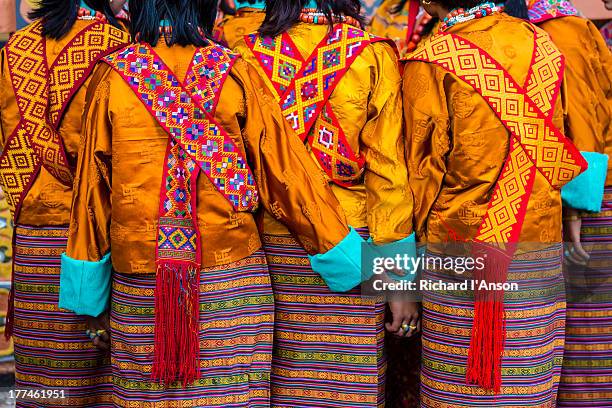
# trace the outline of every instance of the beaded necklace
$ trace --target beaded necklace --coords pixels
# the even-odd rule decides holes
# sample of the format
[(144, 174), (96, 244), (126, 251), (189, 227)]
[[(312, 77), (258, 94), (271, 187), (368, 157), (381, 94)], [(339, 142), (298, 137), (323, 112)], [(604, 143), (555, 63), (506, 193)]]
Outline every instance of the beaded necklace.
[(440, 31), (444, 31), (457, 24), (469, 21), (503, 11), (503, 5), (497, 5), (492, 2), (485, 2), (466, 11), (462, 8), (453, 9), (444, 19), (440, 27)]
[(407, 31), (407, 37), (406, 52), (410, 52), (414, 51), (417, 47), (422, 38), (423, 33), (427, 24), (429, 24), (432, 18), (426, 11), (423, 10), (417, 15), (415, 27), (412, 33)]
[[(323, 25), (328, 25), (329, 21), (327, 17), (324, 13), (315, 8), (303, 8), (299, 18), (301, 22), (312, 24)], [(352, 17), (348, 16), (340, 15), (333, 15), (333, 23), (343, 23), (351, 25), (356, 27), (360, 27), (360, 22), (356, 19)]]

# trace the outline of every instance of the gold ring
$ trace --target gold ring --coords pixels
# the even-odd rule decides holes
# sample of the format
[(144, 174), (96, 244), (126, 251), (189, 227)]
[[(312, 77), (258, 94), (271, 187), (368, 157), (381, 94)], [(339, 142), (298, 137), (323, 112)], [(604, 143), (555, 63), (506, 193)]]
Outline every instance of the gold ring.
[(106, 333), (106, 330), (102, 329), (98, 330), (96, 332), (97, 337), (98, 336), (100, 336)]
[(408, 327), (409, 327), (407, 323), (403, 323), (401, 326), (401, 327), (404, 331), (408, 331)]
[(408, 327), (412, 330), (416, 330), (417, 328), (417, 326), (413, 325), (411, 325)]

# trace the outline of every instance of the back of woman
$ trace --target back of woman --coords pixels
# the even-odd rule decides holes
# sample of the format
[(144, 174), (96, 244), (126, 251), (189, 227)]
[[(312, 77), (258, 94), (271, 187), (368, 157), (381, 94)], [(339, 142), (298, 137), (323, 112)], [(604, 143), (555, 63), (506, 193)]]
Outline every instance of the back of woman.
[[(612, 213), (612, 144), (612, 56), (602, 35), (591, 21), (580, 16), (578, 11), (570, 1), (529, 1), (529, 16), (531, 21), (547, 32), (565, 57), (566, 85), (563, 91), (566, 102), (566, 133), (581, 151), (590, 154), (605, 154), (608, 158), (608, 171), (602, 203), (592, 208), (565, 208), (566, 225), (563, 232), (571, 243), (569, 250), (580, 252), (578, 256), (572, 254), (567, 260), (578, 265), (570, 267), (567, 274), (574, 287), (589, 287), (589, 294), (580, 289), (568, 299), (565, 350), (559, 397), (559, 406), (571, 407), (604, 405), (612, 396), (612, 362), (605, 363), (604, 351), (612, 346), (612, 328), (603, 324), (601, 315), (612, 316), (612, 309), (602, 294), (610, 289), (601, 283), (612, 273), (608, 260), (612, 254), (612, 235), (609, 230)], [(592, 330), (595, 325), (600, 335), (583, 337), (583, 330)], [(586, 270), (582, 264), (588, 264)], [(595, 367), (588, 370), (583, 367)]]
[[(355, 233), (350, 233), (344, 216), (330, 188), (310, 176), (318, 171), (302, 144), (296, 141), (256, 71), (235, 54), (208, 39), (215, 16), (215, 0), (131, 0), (133, 43), (106, 57), (93, 74), (84, 114), (83, 154), (79, 157), (67, 254), (63, 257), (60, 305), (94, 317), (98, 326), (113, 325), (111, 355), (114, 362), (114, 406), (166, 405), (255, 407), (269, 405), (273, 312), (274, 308), (269, 274), (254, 216), (260, 205), (270, 211), (305, 245), (311, 255), (328, 254), (347, 236), (356, 246), (363, 240)], [(284, 178), (290, 171), (296, 179)], [(349, 266), (357, 263), (348, 256)]]
[(220, 42), (224, 44), (230, 48), (234, 48), (236, 45), (245, 35), (256, 32), (263, 22), (265, 15), (265, 0), (244, 0), (235, 2), (235, 14), (226, 16), (218, 25), (216, 29)]
[(63, 390), (63, 403), (81, 407), (107, 406), (111, 400), (110, 362), (104, 353), (93, 346), (87, 332), (89, 327), (84, 317), (58, 307), (58, 291), (60, 283), (60, 256), (65, 249), (72, 202), (72, 188), (81, 135), (82, 115), (91, 69), (104, 55), (127, 43), (129, 37), (114, 16), (124, 2), (117, 1), (111, 6), (109, 1), (45, 0), (38, 3), (31, 16), (34, 22), (14, 34), (1, 52), (0, 99), (1, 160), (0, 182), (10, 205), (15, 225), (13, 284), (8, 316), (8, 330), (13, 334), (16, 362), (16, 388), (23, 389), (55, 388)]
[[(458, 10), (455, 2), (423, 1), (425, 9), (442, 20), (440, 32), (421, 43), (415, 52), (408, 57), (404, 72), (404, 107), (408, 138), (408, 167), (415, 198), (415, 228), (420, 239), (428, 242), (430, 255), (466, 256), (455, 243), (471, 242), (472, 257), (480, 257), (483, 263), (464, 276), (476, 280), (476, 291), (425, 291), (423, 306), (424, 322), (421, 402), (426, 408), (448, 403), (469, 406), (475, 403), (492, 407), (524, 407), (526, 399), (540, 407), (555, 406), (563, 352), (565, 305), (561, 260), (561, 188), (587, 168), (587, 162), (563, 133), (563, 107), (560, 94), (563, 78), (563, 57), (546, 33), (523, 20), (508, 15), (493, 3), (463, 2)], [(429, 267), (424, 273), (426, 279), (456, 281), (455, 272)], [(525, 3), (508, 1), (506, 10), (526, 18)], [(509, 289), (492, 291), (478, 285), (482, 281)]]
[[(321, 182), (330, 184), (351, 225), (379, 245), (412, 239), (412, 201), (405, 165), (402, 134), (401, 81), (396, 52), (392, 43), (362, 31), (358, 1), (298, 1), (276, 0), (267, 2), (266, 18), (258, 34), (247, 35), (235, 48), (260, 74), (273, 94), (285, 117), (309, 150), (312, 159), (322, 171)], [(272, 214), (265, 214), (263, 222), (264, 242), (271, 270), (276, 304), (275, 330), (276, 340), (272, 369), (273, 405), (295, 407), (332, 404), (354, 407), (376, 406), (384, 403), (384, 302), (360, 296), (359, 284), (367, 276), (360, 276), (342, 288), (326, 285), (319, 275), (312, 271), (306, 255), (288, 235), (286, 229), (273, 220)], [(394, 320), (392, 331), (402, 336), (413, 334), (418, 330), (416, 306), (397, 303), (391, 306)], [(347, 313), (355, 318), (346, 319)]]

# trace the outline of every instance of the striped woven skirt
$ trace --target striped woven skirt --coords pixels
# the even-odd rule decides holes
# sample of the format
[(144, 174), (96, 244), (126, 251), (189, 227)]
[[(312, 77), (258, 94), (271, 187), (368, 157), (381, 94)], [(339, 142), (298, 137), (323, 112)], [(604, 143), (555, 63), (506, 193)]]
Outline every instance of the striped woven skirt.
[(612, 187), (605, 190), (602, 212), (583, 217), (582, 232), (582, 243), (591, 256), (588, 268), (577, 277), (569, 270), (570, 283), (576, 282), (579, 288), (569, 289), (567, 312), (566, 341), (559, 397), (559, 406), (572, 408), (585, 407), (612, 407), (612, 224)]
[[(362, 298), (359, 288), (345, 294), (332, 293), (320, 277), (311, 270), (306, 251), (291, 237), (286, 235), (264, 235), (264, 245), (272, 278), (275, 302), (274, 348), (272, 368), (272, 406), (298, 408), (349, 407), (353, 408), (384, 406), (384, 383), (386, 364), (384, 353), (384, 304)], [(367, 235), (367, 231), (360, 230), (361, 235)]]
[(15, 302), (14, 341), (17, 389), (63, 389), (65, 398), (47, 401), (39, 400), (18, 400), (17, 407), (40, 407), (71, 406), (88, 408), (112, 406), (111, 395), (112, 391), (110, 361), (108, 355), (95, 348), (85, 333), (87, 328), (84, 318), (58, 308), (60, 272), (60, 256), (65, 251), (67, 240), (67, 228), (47, 228), (19, 226), (15, 229), (14, 277)]
[(150, 380), (153, 360), (154, 340), (154, 304), (155, 274), (138, 275), (117, 273), (113, 274), (113, 286), (111, 303), (112, 357), (115, 407), (268, 407), (270, 399), (270, 373), (273, 327), (273, 299), (269, 275), (264, 254), (261, 250), (250, 256), (228, 265), (202, 269), (200, 285), (200, 379), (185, 388), (180, 383), (165, 387)]
[[(502, 386), (499, 395), (479, 387), (466, 384), (466, 369), (474, 309), (473, 291), (428, 291), (424, 293), (423, 308), (423, 356), (421, 376), (421, 406), (434, 408), (493, 407), (555, 407), (563, 354), (565, 315), (564, 283), (561, 269), (562, 249), (560, 244), (546, 250), (534, 251), (515, 256), (508, 273), (508, 282), (518, 284), (518, 290), (505, 292), (505, 303), (507, 336), (502, 364)], [(425, 271), (426, 279), (449, 281), (448, 272)]]

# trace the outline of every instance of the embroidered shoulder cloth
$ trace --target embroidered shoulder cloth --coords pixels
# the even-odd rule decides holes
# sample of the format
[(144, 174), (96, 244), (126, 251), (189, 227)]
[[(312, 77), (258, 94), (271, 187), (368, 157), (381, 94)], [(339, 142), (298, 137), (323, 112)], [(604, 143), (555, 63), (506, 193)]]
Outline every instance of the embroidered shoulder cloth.
[(216, 188), (232, 205), (236, 211), (254, 211), (258, 203), (258, 193), (253, 175), (241, 151), (227, 133), (213, 117), (223, 85), (237, 56), (220, 46), (214, 45), (196, 49), (183, 83), (178, 78), (148, 44), (142, 43), (128, 46), (104, 60), (123, 78), (147, 109), (169, 136), (160, 196), (158, 235), (156, 261), (157, 268), (155, 354), (152, 377), (167, 384), (179, 380), (186, 384), (199, 378), (199, 303), (198, 299), (201, 258), (201, 240), (197, 226), (196, 195), (196, 181), (201, 170)]
[(330, 97), (336, 87), (353, 62), (369, 44), (381, 41), (391, 41), (380, 38), (347, 24), (338, 24), (323, 39), (308, 58), (304, 59), (299, 50), (287, 32), (273, 38), (265, 38), (253, 33), (245, 37), (246, 43), (255, 56), (272, 85), (272, 89), (285, 117), (302, 141), (309, 144), (321, 167), (334, 183), (341, 185), (351, 185), (360, 182), (365, 160), (352, 150), (329, 102)]
[[(475, 239), (477, 248), (484, 248), (487, 258), (486, 267), (476, 279), (485, 279), (489, 282), (506, 282), (507, 270), (518, 241), (535, 178), (536, 171), (540, 172), (553, 187), (559, 189), (586, 169), (587, 164), (577, 149), (552, 122), (551, 118), (563, 78), (564, 58), (546, 34), (534, 27), (534, 48), (531, 66), (525, 84), (521, 85), (495, 60), (485, 51), (466, 39), (454, 34), (441, 33), (434, 36), (410, 56), (407, 60), (433, 63), (461, 79), (482, 96), (507, 129), (511, 136), (509, 152), (485, 215)], [(501, 384), (501, 358), (503, 354), (505, 334), (503, 303), (503, 293), (476, 292), (475, 316), (468, 362), (467, 381), (499, 392)]]
[(551, 19), (569, 16), (579, 16), (580, 14), (578, 10), (574, 6), (570, 0), (530, 0), (528, 6), (528, 13), (530, 21), (535, 24), (543, 22)]
[(58, 131), (62, 116), (72, 97), (82, 84), (97, 61), (103, 56), (126, 44), (129, 40), (128, 34), (106, 23), (94, 22), (83, 29), (62, 49), (53, 64), (49, 67), (46, 55), (46, 40), (42, 33), (42, 23), (35, 22), (13, 35), (6, 46), (6, 52), (10, 77), (20, 114), (21, 120), (9, 137), (0, 157), (0, 181), (15, 220), (18, 216), (21, 204), (42, 166), (63, 184), (71, 186), (73, 181), (73, 172), (69, 165), (61, 138)]

